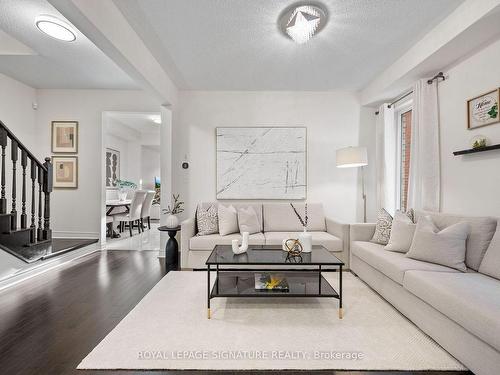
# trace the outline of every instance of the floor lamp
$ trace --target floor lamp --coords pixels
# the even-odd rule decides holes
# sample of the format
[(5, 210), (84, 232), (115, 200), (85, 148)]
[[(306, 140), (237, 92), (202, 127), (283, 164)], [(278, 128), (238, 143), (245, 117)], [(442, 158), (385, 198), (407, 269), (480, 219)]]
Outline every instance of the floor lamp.
[(365, 224), (367, 220), (366, 214), (367, 210), (366, 205), (365, 179), (364, 172), (364, 166), (368, 165), (367, 156), (367, 151), (366, 147), (348, 147), (346, 148), (338, 149), (336, 152), (336, 166), (339, 168), (348, 168), (361, 167), (362, 185), (363, 211), (363, 218)]

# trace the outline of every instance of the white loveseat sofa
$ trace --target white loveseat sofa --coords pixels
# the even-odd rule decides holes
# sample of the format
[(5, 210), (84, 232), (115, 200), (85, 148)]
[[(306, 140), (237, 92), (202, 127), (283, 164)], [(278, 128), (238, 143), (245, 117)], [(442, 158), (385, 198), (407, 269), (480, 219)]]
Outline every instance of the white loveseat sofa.
[[(403, 254), (385, 250), (383, 246), (369, 242), (375, 230), (375, 224), (355, 224), (350, 227), (351, 270), (408, 318), (477, 375), (497, 375), (500, 370), (500, 280), (482, 273), (486, 269), (497, 269), (500, 265), (495, 263), (500, 259), (500, 229), (498, 225), (498, 219), (489, 217), (473, 217), (417, 212), (417, 220), (424, 214), (429, 214), (440, 229), (461, 221), (469, 221), (471, 230), (466, 247), (466, 264), (469, 270), (465, 273), (447, 267), (408, 258)], [(493, 260), (493, 264), (482, 264)]]
[[(252, 206), (256, 211), (261, 227), (261, 233), (251, 234), (248, 242), (252, 245), (281, 245), (284, 238), (297, 238), (298, 234), (303, 230), (289, 203), (240, 203), (218, 202), (203, 202), (200, 207), (207, 209), (211, 205), (223, 204), (227, 206), (231, 204), (236, 208)], [(340, 223), (332, 219), (325, 218), (322, 203), (308, 203), (308, 214), (309, 218), (308, 231), (312, 233), (313, 245), (322, 245), (344, 262), (348, 269), (349, 225)], [(230, 245), (232, 240), (241, 238), (240, 234), (236, 233), (223, 236), (216, 234), (197, 236), (196, 218), (192, 217), (181, 223), (181, 268), (206, 268), (205, 262), (215, 245), (223, 244)], [(293, 203), (300, 213), (304, 211), (304, 203)]]

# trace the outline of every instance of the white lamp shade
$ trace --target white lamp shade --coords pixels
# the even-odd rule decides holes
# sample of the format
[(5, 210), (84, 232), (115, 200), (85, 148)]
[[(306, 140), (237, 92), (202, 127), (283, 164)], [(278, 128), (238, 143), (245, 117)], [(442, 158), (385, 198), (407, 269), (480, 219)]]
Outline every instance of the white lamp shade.
[(367, 151), (366, 147), (348, 147), (346, 148), (338, 149), (336, 152), (336, 166), (339, 168), (344, 168), (359, 167), (368, 165), (367, 156)]

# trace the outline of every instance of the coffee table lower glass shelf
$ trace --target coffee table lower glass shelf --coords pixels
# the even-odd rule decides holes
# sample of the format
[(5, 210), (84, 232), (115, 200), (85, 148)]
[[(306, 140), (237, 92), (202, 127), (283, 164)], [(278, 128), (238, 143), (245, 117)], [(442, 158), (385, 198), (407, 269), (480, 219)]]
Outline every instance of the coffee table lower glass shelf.
[[(338, 294), (325, 278), (319, 272), (283, 271), (276, 269), (277, 270), (255, 271), (229, 271), (219, 272), (211, 291), (210, 298), (221, 297), (320, 297), (339, 298)], [(287, 291), (279, 290), (255, 290), (255, 273), (278, 273), (286, 278), (289, 288)]]

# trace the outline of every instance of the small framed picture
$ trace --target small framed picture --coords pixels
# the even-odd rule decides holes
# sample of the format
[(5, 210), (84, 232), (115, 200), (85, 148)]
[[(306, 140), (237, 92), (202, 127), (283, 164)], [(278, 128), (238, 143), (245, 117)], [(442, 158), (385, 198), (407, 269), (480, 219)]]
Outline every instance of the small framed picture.
[(78, 160), (76, 156), (52, 156), (53, 170), (53, 188), (61, 188), (76, 189), (78, 186)]
[(52, 121), (52, 153), (78, 153), (78, 122), (74, 121)]
[(467, 101), (468, 123), (467, 127), (469, 130), (488, 125), (500, 122), (499, 111), (500, 88), (499, 88), (471, 99)]

